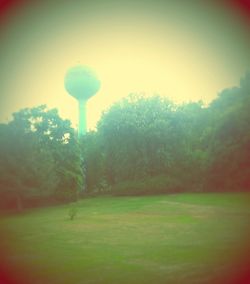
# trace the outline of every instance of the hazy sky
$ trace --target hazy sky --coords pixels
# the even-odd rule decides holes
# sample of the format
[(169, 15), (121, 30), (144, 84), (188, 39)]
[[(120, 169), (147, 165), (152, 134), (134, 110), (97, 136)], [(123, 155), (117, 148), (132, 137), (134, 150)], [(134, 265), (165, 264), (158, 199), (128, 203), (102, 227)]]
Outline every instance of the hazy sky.
[(250, 66), (249, 58), (250, 42), (246, 27), (241, 19), (226, 6), (212, 5), (212, 1), (177, 1), (156, 0), (148, 1), (131, 0), (123, 1), (82, 1), (78, 0), (72, 1), (44, 0), (25, 5), (13, 12), (6, 20), (0, 31), (0, 84), (1, 104), (0, 122), (10, 120), (12, 112), (17, 111), (21, 108), (46, 104), (50, 107), (57, 107), (61, 116), (70, 119), (75, 126), (77, 122), (77, 102), (69, 96), (64, 88), (64, 77), (67, 69), (80, 63), (94, 69), (102, 84), (100, 91), (88, 102), (88, 127), (93, 128), (103, 111), (116, 101), (130, 93), (144, 93), (149, 96), (155, 93), (169, 97), (177, 102), (202, 100), (208, 102), (215, 98), (222, 89), (238, 85), (239, 79)]

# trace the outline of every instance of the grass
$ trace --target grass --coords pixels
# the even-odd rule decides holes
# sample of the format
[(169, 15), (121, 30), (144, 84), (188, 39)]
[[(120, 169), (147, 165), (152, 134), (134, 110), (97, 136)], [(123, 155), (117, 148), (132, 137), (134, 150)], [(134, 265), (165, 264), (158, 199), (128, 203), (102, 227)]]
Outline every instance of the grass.
[(193, 284), (213, 283), (218, 276), (229, 271), (238, 269), (236, 260), (241, 257), (244, 249), (244, 240), (248, 232), (248, 224), (250, 213), (249, 203), (250, 194), (186, 194), (140, 197), (102, 197), (85, 199), (78, 203), (77, 215), (71, 221), (68, 214), (70, 206), (61, 206), (27, 211), (23, 215), (5, 217), (1, 219), (1, 226), (4, 230), (7, 237), (2, 240), (2, 245), (8, 249), (7, 260), (14, 267), (20, 267), (33, 284), (77, 284), (100, 283), (138, 284), (195, 283)]

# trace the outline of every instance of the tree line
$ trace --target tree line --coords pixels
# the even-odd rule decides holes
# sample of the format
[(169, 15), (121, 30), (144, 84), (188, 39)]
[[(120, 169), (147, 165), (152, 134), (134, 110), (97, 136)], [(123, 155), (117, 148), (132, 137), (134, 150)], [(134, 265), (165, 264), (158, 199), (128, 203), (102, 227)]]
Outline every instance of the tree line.
[(113, 105), (102, 116), (97, 126), (97, 131), (88, 133), (82, 142), (86, 164), (87, 173), (86, 178), (86, 190), (90, 193), (110, 192), (114, 194), (154, 194), (175, 192), (204, 191), (242, 191), (250, 189), (250, 73), (246, 73), (238, 87), (224, 90), (207, 106), (200, 102), (191, 102), (178, 105), (166, 98), (155, 96), (148, 98), (138, 95), (131, 95)]
[(208, 105), (198, 102), (175, 104), (165, 97), (155, 96), (148, 98), (133, 94), (112, 105), (102, 116), (97, 125), (96, 131), (88, 132), (85, 136), (78, 140), (69, 120), (61, 119), (56, 109), (48, 109), (45, 105), (34, 108), (27, 108), (13, 114), (13, 120), (6, 124), (0, 124), (0, 206), (13, 206), (20, 209), (24, 206), (33, 206), (46, 203), (73, 201), (85, 194), (110, 194), (121, 195), (158, 194), (196, 191), (245, 191), (250, 189), (250, 73), (246, 73), (238, 87), (224, 90)]

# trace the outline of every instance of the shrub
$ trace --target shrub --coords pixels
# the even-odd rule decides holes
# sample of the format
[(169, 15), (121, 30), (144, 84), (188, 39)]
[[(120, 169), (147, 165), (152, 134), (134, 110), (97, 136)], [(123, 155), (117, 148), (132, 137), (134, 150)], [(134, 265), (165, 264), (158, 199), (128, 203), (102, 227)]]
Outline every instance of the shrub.
[(77, 207), (76, 206), (72, 206), (71, 208), (70, 206), (68, 213), (70, 220), (72, 220), (76, 217), (77, 213)]

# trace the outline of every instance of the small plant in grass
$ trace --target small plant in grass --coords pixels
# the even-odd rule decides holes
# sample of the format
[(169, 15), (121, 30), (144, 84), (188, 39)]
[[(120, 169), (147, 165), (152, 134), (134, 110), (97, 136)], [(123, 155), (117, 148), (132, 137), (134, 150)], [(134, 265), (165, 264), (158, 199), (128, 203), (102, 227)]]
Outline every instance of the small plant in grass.
[(78, 211), (76, 206), (71, 206), (73, 207), (69, 208), (68, 214), (71, 221), (72, 220), (76, 217), (77, 213), (77, 211)]

